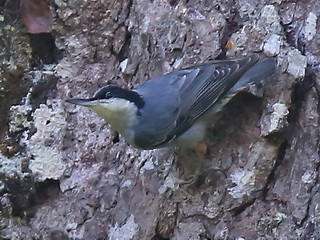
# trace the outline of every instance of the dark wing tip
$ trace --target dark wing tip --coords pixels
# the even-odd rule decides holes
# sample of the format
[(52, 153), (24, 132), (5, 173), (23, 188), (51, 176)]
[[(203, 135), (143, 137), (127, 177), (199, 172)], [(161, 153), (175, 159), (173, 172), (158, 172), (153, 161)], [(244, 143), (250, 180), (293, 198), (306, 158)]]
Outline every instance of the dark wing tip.
[(245, 76), (250, 78), (252, 79), (251, 81), (261, 80), (273, 74), (277, 69), (277, 58), (267, 58), (263, 60), (258, 62), (248, 70)]
[(259, 61), (260, 59), (258, 55), (250, 55), (249, 58), (253, 60), (250, 60), (250, 62), (255, 62), (255, 64), (250, 68), (252, 69), (256, 69), (256, 71), (260, 71), (268, 73), (268, 75), (270, 75), (276, 71), (277, 67), (277, 57), (271, 57), (263, 59), (260, 61)]
[(243, 58), (235, 59), (240, 65), (241, 67), (245, 65), (249, 65), (247, 66), (253, 65), (257, 62), (259, 61), (259, 56), (254, 54), (250, 55), (249, 55)]
[(273, 74), (276, 70), (277, 68), (278, 62), (276, 57), (272, 57), (274, 58), (269, 58), (265, 59), (258, 63), (264, 66), (264, 71), (268, 73), (269, 73), (269, 75)]

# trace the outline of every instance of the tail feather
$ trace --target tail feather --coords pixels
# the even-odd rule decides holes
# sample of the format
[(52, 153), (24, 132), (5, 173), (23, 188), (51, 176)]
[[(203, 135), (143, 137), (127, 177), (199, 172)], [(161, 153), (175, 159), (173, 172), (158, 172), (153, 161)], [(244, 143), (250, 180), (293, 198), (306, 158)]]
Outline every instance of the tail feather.
[(260, 81), (266, 78), (271, 75), (276, 71), (277, 67), (277, 59), (275, 58), (269, 58), (262, 61), (258, 62), (247, 71), (240, 79), (230, 90), (230, 92), (234, 92), (244, 86), (248, 83)]

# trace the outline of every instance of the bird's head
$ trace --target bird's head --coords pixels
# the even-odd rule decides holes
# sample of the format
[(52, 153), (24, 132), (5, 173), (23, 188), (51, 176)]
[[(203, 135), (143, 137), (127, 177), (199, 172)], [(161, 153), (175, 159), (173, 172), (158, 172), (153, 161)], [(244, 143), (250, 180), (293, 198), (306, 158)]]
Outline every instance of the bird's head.
[(92, 98), (84, 99), (77, 98), (67, 99), (66, 101), (73, 104), (84, 106), (89, 108), (103, 118), (116, 130), (122, 132), (123, 128), (131, 122), (134, 121), (137, 116), (138, 111), (142, 108), (144, 104), (144, 100), (138, 93), (134, 91), (128, 90), (115, 86), (105, 86), (95, 92)]

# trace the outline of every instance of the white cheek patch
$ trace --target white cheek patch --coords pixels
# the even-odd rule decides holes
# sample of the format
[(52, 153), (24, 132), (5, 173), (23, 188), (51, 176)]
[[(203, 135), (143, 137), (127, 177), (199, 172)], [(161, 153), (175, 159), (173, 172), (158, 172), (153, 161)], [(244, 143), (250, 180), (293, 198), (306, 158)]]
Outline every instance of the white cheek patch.
[(114, 112), (118, 112), (127, 111), (131, 109), (134, 109), (135, 107), (134, 103), (128, 101), (124, 99), (115, 98), (115, 99), (100, 100), (97, 105), (101, 107), (102, 108), (107, 109), (110, 111)]
[(108, 99), (100, 100), (90, 107), (93, 111), (106, 120), (106, 122), (110, 124), (114, 130), (118, 131), (122, 133), (128, 129), (126, 128), (131, 128), (136, 122), (136, 118), (137, 108), (134, 103), (128, 101), (124, 99), (120, 99)]

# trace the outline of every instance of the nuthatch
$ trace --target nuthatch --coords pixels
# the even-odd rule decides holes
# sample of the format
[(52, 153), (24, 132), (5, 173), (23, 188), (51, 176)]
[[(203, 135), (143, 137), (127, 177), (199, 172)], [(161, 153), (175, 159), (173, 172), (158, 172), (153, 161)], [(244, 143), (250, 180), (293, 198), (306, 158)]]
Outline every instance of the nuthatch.
[(189, 147), (194, 147), (204, 139), (207, 128), (211, 127), (213, 118), (239, 89), (249, 83), (259, 81), (274, 73), (278, 64), (274, 57), (258, 62), (258, 56), (249, 56), (241, 59), (217, 60), (172, 72), (162, 76), (154, 78), (130, 90), (125, 89), (115, 86), (105, 86), (95, 92), (92, 98), (84, 99), (75, 98), (66, 100), (67, 102), (87, 107), (94, 111), (103, 118), (133, 146), (142, 149), (152, 149), (172, 146)]

